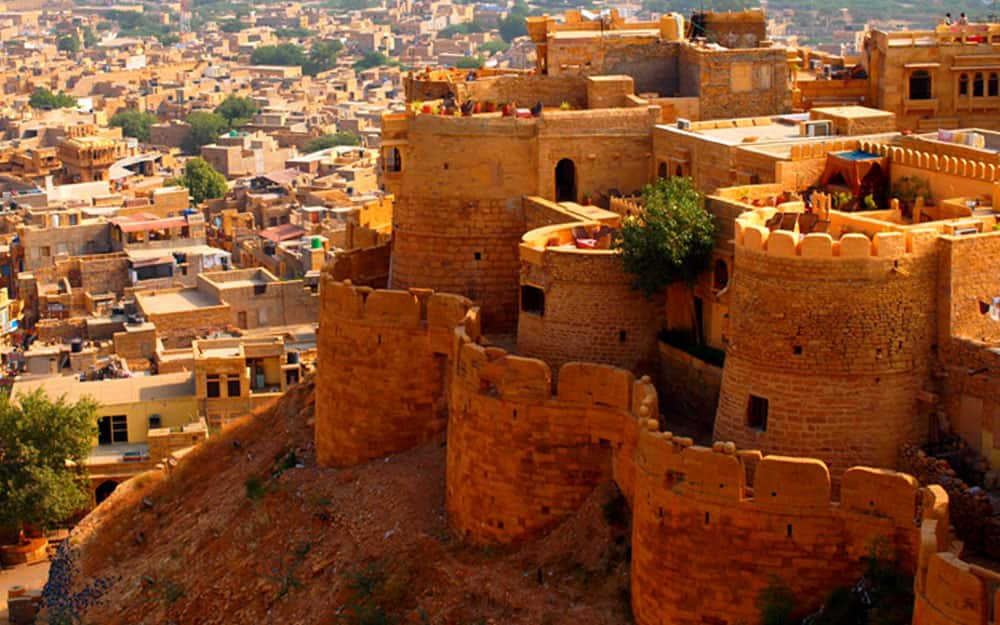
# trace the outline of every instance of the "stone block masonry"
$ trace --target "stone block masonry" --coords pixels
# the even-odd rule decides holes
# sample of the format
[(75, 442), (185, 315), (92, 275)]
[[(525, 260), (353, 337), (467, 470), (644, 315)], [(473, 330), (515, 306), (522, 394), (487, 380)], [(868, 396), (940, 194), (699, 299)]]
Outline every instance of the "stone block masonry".
[(411, 448), (444, 429), (447, 415), (444, 393), (449, 378), (448, 363), (454, 347), (455, 327), (474, 311), (469, 301), (459, 296), (436, 294), (428, 290), (380, 291), (336, 282), (325, 272), (321, 284), (321, 303), (316, 401), (316, 444), (319, 463), (330, 466), (348, 466)]
[(989, 600), (997, 581), (948, 552), (948, 496), (937, 487), (920, 490), (913, 477), (892, 471), (855, 467), (842, 471), (837, 501), (829, 468), (821, 460), (738, 451), (734, 443), (716, 443), (711, 448), (694, 446), (691, 440), (660, 431), (656, 393), (648, 378), (635, 379), (630, 372), (594, 363), (568, 363), (561, 368), (555, 387), (551, 370), (540, 360), (518, 357), (482, 344), (477, 311), (465, 298), (422, 291), (377, 291), (323, 278), (316, 425), (317, 453), (322, 464), (350, 465), (413, 446), (448, 424), (446, 507), (455, 531), (477, 544), (516, 543), (538, 536), (572, 513), (599, 481), (610, 478), (619, 485), (633, 512), (631, 602), (639, 625), (755, 622), (759, 617), (758, 594), (777, 576), (793, 591), (802, 610), (815, 610), (834, 587), (857, 580), (872, 541), (884, 538), (901, 553), (903, 565), (917, 575), (916, 625), (987, 625)]

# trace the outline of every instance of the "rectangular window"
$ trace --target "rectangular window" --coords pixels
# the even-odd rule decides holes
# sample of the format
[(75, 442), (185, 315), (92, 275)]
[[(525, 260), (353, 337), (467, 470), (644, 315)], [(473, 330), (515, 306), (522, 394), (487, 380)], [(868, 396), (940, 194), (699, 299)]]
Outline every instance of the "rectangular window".
[(154, 414), (149, 416), (148, 421), (149, 419), (149, 428), (151, 429), (162, 428), (162, 420), (160, 414)]
[(545, 294), (543, 290), (537, 287), (529, 285), (522, 285), (521, 290), (521, 310), (527, 313), (542, 316), (544, 315), (545, 301)]
[(217, 375), (207, 375), (206, 392), (206, 396), (209, 398), (217, 398), (221, 396), (220, 388), (220, 382)]
[(769, 407), (769, 400), (755, 395), (750, 395), (747, 410), (747, 426), (762, 432), (766, 431)]
[(239, 378), (234, 380), (227, 380), (227, 393), (228, 397), (239, 397), (241, 393), (241, 386)]
[(730, 88), (731, 92), (736, 93), (747, 92), (753, 90), (753, 67), (752, 63), (732, 63), (730, 67)]
[(128, 435), (127, 416), (122, 415), (100, 417), (98, 420), (99, 432), (98, 440), (99, 444), (103, 445), (117, 443), (128, 443)]

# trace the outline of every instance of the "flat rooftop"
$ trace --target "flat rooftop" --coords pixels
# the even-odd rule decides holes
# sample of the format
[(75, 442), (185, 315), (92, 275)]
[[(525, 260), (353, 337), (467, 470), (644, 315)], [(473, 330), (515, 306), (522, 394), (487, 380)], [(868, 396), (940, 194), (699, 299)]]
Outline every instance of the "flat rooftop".
[(105, 407), (117, 405), (184, 397), (193, 397), (195, 393), (194, 374), (187, 372), (181, 372), (147, 376), (136, 376), (127, 378), (81, 381), (75, 376), (47, 376), (16, 380), (12, 390), (12, 396), (29, 393), (41, 387), (52, 397), (65, 396), (68, 401), (73, 402), (88, 396), (95, 398)]
[(218, 306), (220, 303), (201, 291), (192, 288), (174, 292), (142, 294), (137, 292), (136, 298), (142, 310), (147, 314), (166, 314), (178, 312), (193, 311), (203, 308)]

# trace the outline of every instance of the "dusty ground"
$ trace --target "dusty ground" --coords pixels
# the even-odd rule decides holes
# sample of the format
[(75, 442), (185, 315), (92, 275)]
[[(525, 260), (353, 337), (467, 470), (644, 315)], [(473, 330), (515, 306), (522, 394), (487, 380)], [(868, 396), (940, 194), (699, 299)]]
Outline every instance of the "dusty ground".
[(41, 562), (9, 568), (0, 568), (0, 625), (7, 625), (8, 621), (7, 596), (7, 590), (13, 586), (22, 586), (28, 590), (40, 590), (45, 583), (49, 573), (49, 562), (46, 560)]
[(65, 582), (51, 583), (49, 592), (88, 623), (107, 625), (140, 623), (354, 624), (397, 623), (442, 624), (609, 625), (629, 622), (626, 528), (608, 523), (620, 498), (612, 485), (600, 487), (578, 514), (547, 537), (518, 548), (478, 548), (461, 544), (450, 531), (444, 513), (444, 438), (409, 452), (347, 470), (316, 468), (312, 445), (312, 387), (308, 383), (290, 391), (278, 405), (244, 421), (191, 453), (170, 475), (144, 475), (121, 488), (78, 527), (69, 556), (54, 564), (54, 569), (72, 571)]

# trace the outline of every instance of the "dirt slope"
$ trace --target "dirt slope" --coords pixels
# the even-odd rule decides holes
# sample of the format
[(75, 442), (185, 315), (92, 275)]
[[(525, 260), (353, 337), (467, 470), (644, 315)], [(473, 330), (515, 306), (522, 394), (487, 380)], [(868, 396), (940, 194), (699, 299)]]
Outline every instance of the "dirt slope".
[(67, 553), (55, 562), (48, 592), (55, 610), (65, 609), (82, 617), (82, 622), (106, 625), (146, 623), (349, 624), (607, 624), (627, 622), (628, 549), (622, 527), (611, 527), (605, 519), (620, 500), (611, 484), (598, 489), (578, 514), (547, 537), (515, 549), (477, 548), (464, 545), (451, 534), (444, 514), (444, 438), (402, 454), (347, 470), (316, 468), (312, 445), (313, 386), (308, 382), (291, 390), (279, 403), (244, 420), (189, 455), (168, 475), (142, 476), (125, 485), (81, 524)]

